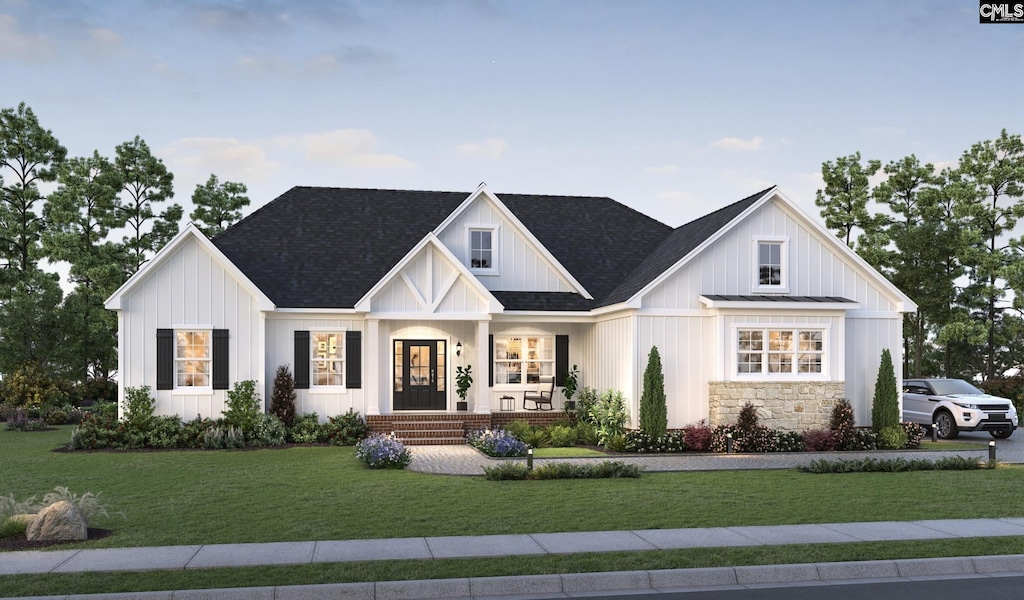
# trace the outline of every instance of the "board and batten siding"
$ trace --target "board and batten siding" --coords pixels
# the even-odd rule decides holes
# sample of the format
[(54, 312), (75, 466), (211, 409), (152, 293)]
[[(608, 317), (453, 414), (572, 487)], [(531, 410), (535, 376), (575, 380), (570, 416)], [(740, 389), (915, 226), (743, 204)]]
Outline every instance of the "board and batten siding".
[[(312, 363), (295, 365), (295, 331), (330, 332), (364, 331), (363, 317), (309, 313), (269, 313), (266, 319), (266, 358), (265, 367), (268, 379), (264, 387), (264, 397), (269, 408), (273, 385), (273, 380), (280, 365), (289, 365), (293, 375), (301, 368), (311, 373)], [(365, 397), (366, 379), (369, 375), (364, 373), (362, 388), (318, 390), (313, 385), (308, 389), (296, 389), (296, 415), (317, 412), (321, 421), (326, 421), (329, 417), (344, 414), (350, 409), (357, 411), (362, 415), (366, 414)], [(363, 353), (362, 366), (365, 373), (370, 364)], [(366, 345), (366, 334), (361, 341), (364, 352)]]
[[(570, 340), (570, 356), (579, 356), (581, 373), (580, 386), (594, 388), (599, 393), (609, 389), (621, 391), (626, 399), (627, 406), (631, 406), (637, 402), (635, 379), (635, 349), (634, 316), (626, 315), (601, 320), (591, 325), (581, 325), (579, 329), (581, 334)], [(631, 425), (636, 426), (636, 416), (631, 408)]]
[(774, 202), (768, 202), (710, 246), (681, 269), (642, 298), (643, 309), (701, 309), (699, 295), (753, 295), (754, 277), (757, 266), (754, 260), (754, 239), (760, 237), (788, 237), (789, 296), (833, 296), (842, 297), (859, 302), (863, 311), (896, 313), (895, 299), (866, 278), (860, 270), (822, 240), (817, 232), (809, 230), (795, 217)]
[(148, 385), (156, 401), (156, 415), (177, 415), (186, 420), (198, 417), (219, 417), (223, 410), (227, 391), (219, 390), (202, 394), (189, 394), (176, 390), (156, 390), (156, 329), (198, 327), (229, 330), (229, 384), (249, 379), (263, 383), (263, 354), (262, 318), (257, 299), (194, 239), (184, 243), (122, 299), (122, 311), (119, 317), (119, 338), (121, 367), (119, 392), (123, 400), (124, 388)]
[(458, 272), (445, 256), (428, 245), (423, 252), (416, 256), (386, 285), (373, 296), (371, 303), (373, 314), (431, 312), (445, 314), (482, 314), (487, 312), (488, 303)]
[(639, 400), (643, 390), (643, 378), (652, 346), (657, 346), (662, 361), (669, 428), (677, 428), (708, 418), (708, 385), (723, 355), (719, 348), (714, 318), (699, 316), (648, 316), (641, 313), (637, 318), (638, 334), (636, 352), (637, 368), (635, 398), (632, 417), (634, 426), (638, 423)]
[(860, 426), (871, 426), (871, 410), (875, 384), (877, 377), (882, 351), (887, 348), (892, 356), (896, 380), (899, 384), (903, 379), (902, 365), (903, 320), (901, 315), (886, 317), (866, 316), (855, 312), (848, 315), (846, 321), (846, 397), (853, 405), (856, 424)]
[(497, 274), (477, 273), (478, 279), (488, 290), (519, 291), (569, 292), (574, 290), (566, 279), (559, 274), (532, 243), (508, 221), (486, 197), (481, 195), (454, 221), (441, 232), (439, 237), (446, 247), (469, 268), (469, 229), (476, 226), (497, 227), (497, 237), (491, 242), (497, 250)]

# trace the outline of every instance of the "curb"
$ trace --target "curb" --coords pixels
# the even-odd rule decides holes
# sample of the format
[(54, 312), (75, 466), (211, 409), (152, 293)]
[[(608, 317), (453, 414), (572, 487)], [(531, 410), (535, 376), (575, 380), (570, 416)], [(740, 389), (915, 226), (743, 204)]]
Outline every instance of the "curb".
[(989, 556), (752, 566), (543, 575), (353, 583), (202, 590), (193, 590), (33, 597), (37, 600), (105, 600), (109, 599), (154, 600), (323, 600), (332, 599), (355, 600), (390, 600), (490, 598), (507, 600), (543, 596), (566, 597), (615, 592), (667, 593), (815, 585), (844, 585), (864, 583), (981, 577), (1024, 576), (1024, 555)]

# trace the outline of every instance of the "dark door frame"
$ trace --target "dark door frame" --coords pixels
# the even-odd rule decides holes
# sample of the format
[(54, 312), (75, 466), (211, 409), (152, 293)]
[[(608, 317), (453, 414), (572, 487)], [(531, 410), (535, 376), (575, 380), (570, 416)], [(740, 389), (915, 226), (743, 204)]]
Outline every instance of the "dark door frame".
[(447, 370), (447, 339), (393, 339), (392, 344), (392, 408), (396, 411), (416, 410), (433, 411), (442, 411), (447, 410), (448, 375)]

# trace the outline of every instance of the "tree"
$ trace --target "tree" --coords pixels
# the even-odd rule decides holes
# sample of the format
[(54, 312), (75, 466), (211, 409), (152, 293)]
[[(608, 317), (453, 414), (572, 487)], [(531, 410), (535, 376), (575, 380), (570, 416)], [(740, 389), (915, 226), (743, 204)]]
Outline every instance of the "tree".
[(295, 399), (296, 395), (293, 376), (288, 365), (280, 365), (277, 369), (273, 385), (270, 412), (278, 417), (286, 426), (291, 427), (295, 419), (296, 413)]
[(893, 363), (889, 349), (885, 348), (882, 353), (875, 386), (872, 408), (872, 427), (874, 431), (879, 432), (889, 427), (898, 426), (900, 422), (898, 389), (897, 389)]
[(968, 274), (972, 284), (977, 286), (982, 321), (987, 329), (983, 373), (986, 379), (995, 377), (997, 369), (996, 355), (999, 322), (1007, 289), (1006, 279), (1008, 266), (1012, 259), (1011, 244), (1004, 239), (1024, 214), (1024, 145), (1020, 135), (1008, 135), (1004, 128), (999, 138), (976, 143), (962, 155), (957, 171), (967, 192), (961, 208), (968, 225), (976, 234), (977, 243), (972, 246), (967, 256)]
[(189, 216), (192, 220), (206, 236), (211, 238), (219, 234), (241, 218), (243, 208), (250, 204), (250, 199), (246, 196), (247, 190), (245, 185), (241, 183), (229, 182), (219, 183), (217, 176), (212, 173), (206, 184), (197, 186), (192, 198), (195, 208)]
[(66, 329), (62, 320), (63, 313), (59, 309), (63, 300), (58, 275), (32, 268), (23, 273), (7, 293), (7, 298), (0, 305), (0, 373), (10, 374), (26, 363), (34, 363), (51, 375), (66, 375), (64, 367), (68, 362), (65, 352), (64, 333)]
[(645, 370), (639, 410), (639, 428), (645, 433), (655, 439), (659, 438), (665, 435), (667, 427), (667, 408), (664, 387), (664, 378), (660, 354), (656, 346), (652, 346), (648, 358), (648, 362)]
[(853, 232), (856, 227), (869, 234), (872, 229), (872, 219), (867, 210), (867, 204), (870, 194), (868, 178), (876, 173), (881, 166), (880, 160), (869, 160), (866, 165), (861, 165), (861, 153), (857, 152), (849, 156), (837, 158), (835, 162), (827, 161), (822, 164), (822, 176), (825, 183), (825, 190), (817, 190), (815, 204), (820, 208), (827, 227), (835, 231), (837, 236), (845, 242), (849, 247), (854, 248)]
[(31, 109), (22, 102), (17, 109), (0, 109), (0, 168), (7, 168), (11, 173), (7, 183), (0, 177), (0, 240), (0, 257), (6, 262), (5, 267), (24, 274), (33, 270), (41, 253), (39, 241), (44, 225), (36, 207), (43, 199), (37, 183), (53, 181), (56, 177), (56, 167), (65, 159), (66, 151), (49, 130), (44, 129)]
[(170, 199), (173, 195), (173, 177), (161, 160), (153, 156), (147, 144), (137, 136), (133, 140), (117, 146), (115, 164), (122, 187), (127, 196), (118, 202), (118, 208), (130, 233), (122, 240), (131, 260), (126, 266), (128, 275), (134, 274), (150, 257), (167, 243), (178, 231), (178, 224), (183, 213), (182, 206), (173, 203), (157, 216), (152, 205)]

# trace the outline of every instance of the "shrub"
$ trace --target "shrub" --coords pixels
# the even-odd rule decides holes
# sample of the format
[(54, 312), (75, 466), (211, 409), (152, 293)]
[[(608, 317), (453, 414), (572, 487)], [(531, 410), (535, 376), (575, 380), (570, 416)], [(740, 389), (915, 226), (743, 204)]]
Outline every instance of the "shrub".
[(80, 496), (69, 491), (68, 487), (56, 486), (53, 491), (44, 495), (41, 505), (41, 509), (61, 501), (66, 501), (72, 504), (79, 512), (87, 524), (99, 517), (109, 517), (109, 512), (108, 507), (99, 501), (100, 494), (95, 494), (88, 492)]
[(4, 402), (0, 402), (0, 421), (6, 421), (13, 417), (18, 409), (19, 408), (11, 403)]
[(116, 417), (99, 413), (89, 413), (73, 431), (68, 446), (70, 450), (123, 447), (125, 438), (126, 428), (125, 424), (117, 421)]
[(48, 375), (37, 363), (25, 363), (9, 374), (0, 383), (0, 396), (7, 402), (17, 407), (36, 407), (47, 404), (61, 404), (65, 399), (54, 379)]
[(11, 517), (18, 514), (35, 514), (39, 509), (39, 504), (35, 501), (36, 497), (33, 496), (22, 502), (18, 502), (12, 493), (7, 496), (0, 496), (0, 524), (6, 521)]
[(624, 449), (624, 441), (625, 426), (628, 420), (623, 393), (610, 389), (602, 393), (590, 411), (591, 419), (596, 425), (600, 445), (608, 447), (610, 438), (614, 436), (623, 436), (622, 445)]
[(607, 437), (603, 446), (608, 450), (615, 452), (626, 452), (626, 435), (623, 433), (616, 433)]
[(644, 372), (643, 387), (639, 409), (639, 429), (654, 439), (658, 439), (665, 434), (667, 427), (667, 408), (664, 387), (664, 377), (660, 355), (656, 346), (652, 346), (648, 358), (648, 362)]
[(727, 449), (727, 437), (731, 432), (733, 440), (733, 452), (773, 452), (778, 450), (778, 433), (763, 425), (756, 425), (751, 429), (747, 431), (742, 430), (738, 425), (720, 425), (712, 431), (710, 447), (711, 452), (725, 453)]
[(24, 410), (19, 408), (15, 412), (14, 416), (7, 420), (5, 428), (10, 431), (19, 431), (23, 432), (30, 431), (40, 431), (47, 428), (47, 423), (41, 419), (29, 419)]
[(125, 391), (125, 397), (123, 405), (124, 419), (130, 429), (139, 432), (144, 432), (150, 430), (155, 409), (155, 401), (151, 395), (149, 385), (139, 387), (128, 387)]
[(553, 447), (568, 447), (573, 446), (576, 442), (577, 436), (574, 428), (566, 425), (553, 425), (547, 431), (550, 442)]
[(534, 427), (527, 431), (522, 439), (529, 447), (536, 448), (540, 448), (548, 446), (550, 444), (550, 440), (547, 431), (541, 428)]
[(901, 425), (887, 427), (879, 432), (878, 441), (879, 448), (892, 450), (897, 449), (904, 449), (907, 445), (907, 433)]
[(486, 429), (470, 432), (467, 436), (467, 444), (490, 456), (497, 457), (517, 457), (526, 456), (528, 448), (527, 444), (507, 431), (499, 429), (493, 430)]
[(521, 462), (503, 462), (496, 465), (488, 467), (484, 466), (485, 479), (493, 481), (516, 480), (525, 480), (530, 471), (527, 465)]
[(362, 416), (350, 408), (345, 414), (331, 417), (323, 427), (325, 441), (337, 446), (350, 446), (355, 445), (361, 440), (367, 437), (368, 428)]
[(259, 397), (254, 379), (235, 382), (231, 390), (227, 391), (226, 407), (223, 416), (227, 424), (247, 433), (254, 427), (257, 417), (262, 411), (260, 406)]
[(403, 469), (412, 461), (411, 452), (392, 434), (383, 434), (375, 433), (358, 442), (356, 446), (356, 457), (370, 468), (379, 469)]
[(505, 426), (505, 431), (523, 441), (528, 432), (534, 428), (526, 421), (521, 419), (518, 419), (513, 421)]
[(577, 442), (584, 445), (594, 446), (598, 445), (599, 438), (595, 427), (592, 422), (580, 421), (575, 426), (576, 436)]
[(1013, 402), (1019, 415), (1024, 415), (1024, 376), (1017, 376), (1006, 378), (997, 378), (989, 379), (978, 385), (982, 390), (991, 395), (1002, 397), (1009, 399)]
[(894, 369), (890, 352), (887, 347), (882, 353), (874, 393), (872, 408), (872, 427), (875, 431), (880, 433), (886, 428), (898, 426), (900, 422), (899, 407), (899, 393), (896, 383)]
[(776, 451), (781, 452), (801, 452), (805, 451), (805, 441), (803, 433), (792, 431), (779, 431), (777, 434), (777, 446)]
[(56, 426), (67, 424), (69, 420), (69, 412), (63, 408), (57, 407), (49, 407), (41, 410), (41, 417), (47, 424)]
[(556, 479), (588, 479), (611, 478), (639, 478), (642, 470), (636, 465), (627, 464), (620, 461), (603, 461), (596, 464), (565, 462), (555, 462), (544, 464), (527, 473), (527, 479), (545, 480)]
[(204, 435), (202, 448), (207, 449), (233, 449), (245, 447), (245, 435), (242, 430), (232, 425), (216, 425), (209, 428)]
[(278, 417), (288, 428), (293, 425), (296, 415), (296, 409), (295, 405), (296, 395), (293, 376), (288, 365), (280, 365), (277, 370), (274, 381), (270, 408), (270, 412)]
[(872, 428), (857, 428), (854, 432), (854, 436), (853, 441), (850, 447), (843, 449), (845, 450), (862, 451), (878, 449), (878, 435)]
[(712, 431), (705, 419), (701, 421), (684, 426), (683, 431), (685, 443), (688, 450), (698, 452), (706, 452), (710, 450)]
[(252, 431), (247, 436), (247, 440), (249, 445), (261, 447), (270, 446), (277, 446), (285, 443), (288, 433), (287, 428), (280, 418), (272, 414), (259, 414), (256, 418)]
[(99, 402), (111, 402), (116, 403), (118, 390), (117, 387), (117, 382), (106, 378), (91, 378), (79, 383), (75, 387), (74, 395), (79, 405), (92, 404)]
[(326, 441), (326, 432), (319, 422), (319, 418), (318, 413), (315, 412), (302, 415), (294, 419), (288, 433), (288, 439), (293, 442), (301, 444), (321, 443)]
[(204, 418), (197, 416), (196, 418), (183, 424), (180, 435), (181, 443), (181, 447), (198, 449), (204, 447), (206, 435), (209, 430), (216, 427), (215, 422), (208, 418)]
[(906, 436), (906, 443), (905, 447), (910, 449), (919, 448), (926, 432), (925, 428), (921, 424), (910, 422), (902, 422), (901, 425)]
[(855, 438), (855, 424), (853, 408), (849, 401), (845, 399), (840, 399), (833, 408), (830, 419), (829, 428), (836, 436), (838, 443), (837, 449), (842, 450), (848, 450), (854, 444)]
[(28, 524), (27, 522), (21, 520), (7, 519), (0, 519), (0, 539), (20, 537), (24, 537), (26, 533)]
[(741, 432), (753, 432), (759, 425), (759, 419), (756, 407), (751, 403), (747, 401), (741, 409), (739, 415), (738, 415), (737, 426)]
[(686, 450), (685, 434), (680, 430), (668, 431), (662, 436), (655, 438), (643, 431), (631, 431), (626, 434), (625, 450), (629, 452), (648, 453), (682, 452)]
[(985, 467), (977, 459), (955, 456), (933, 461), (924, 459), (908, 460), (902, 458), (890, 459), (879, 459), (869, 458), (858, 460), (817, 460), (797, 468), (803, 472), (819, 474), (873, 472), (901, 472), (927, 470), (975, 470)]
[(838, 449), (841, 443), (841, 439), (835, 430), (811, 430), (805, 431), (803, 435), (804, 441), (804, 449), (809, 452), (833, 451)]
[(584, 387), (579, 393), (577, 397), (577, 404), (576, 411), (577, 419), (597, 425), (593, 413), (594, 408), (598, 401), (599, 395), (596, 389), (588, 387)]
[(144, 445), (153, 448), (177, 448), (183, 446), (183, 425), (179, 417), (175, 415), (173, 416), (155, 417), (150, 420), (151, 427), (146, 435)]

